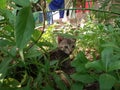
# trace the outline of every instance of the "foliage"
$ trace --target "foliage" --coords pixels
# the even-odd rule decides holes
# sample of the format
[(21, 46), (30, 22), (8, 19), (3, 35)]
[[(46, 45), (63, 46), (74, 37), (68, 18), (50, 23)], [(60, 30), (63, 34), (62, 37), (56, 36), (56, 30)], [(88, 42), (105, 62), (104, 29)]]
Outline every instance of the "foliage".
[[(118, 29), (118, 26), (114, 27), (111, 25), (110, 25), (106, 27), (106, 30), (107, 38), (105, 37), (101, 39), (105, 39), (104, 43), (101, 43), (101, 44), (103, 48), (101, 52), (101, 59), (100, 57), (97, 61), (95, 57), (94, 60), (92, 62), (88, 60), (87, 59), (85, 56), (86, 55), (82, 52), (78, 53), (78, 54), (75, 59), (76, 60), (73, 60), (72, 64), (76, 69), (76, 73), (71, 76), (74, 80), (79, 82), (80, 83), (85, 87), (87, 87), (87, 85), (91, 84), (93, 84), (93, 86), (92, 85), (91, 86), (96, 90), (95, 88), (97, 86), (97, 89), (104, 90), (111, 90), (114, 86), (115, 90), (118, 90), (120, 87), (115, 84), (118, 84), (119, 82), (119, 70), (120, 50), (119, 42), (120, 42), (118, 38), (120, 33)], [(95, 87), (94, 85), (95, 84), (93, 83), (98, 83), (99, 87), (98, 86), (97, 84)]]
[(98, 0), (98, 1), (100, 5), (100, 7), (98, 11), (100, 10), (100, 12), (94, 12), (96, 17), (100, 20), (98, 21), (106, 24), (114, 23), (113, 22), (112, 20), (115, 18), (119, 17), (120, 13), (119, 11), (120, 7), (119, 8), (120, 3), (119, 0)]
[[(94, 90), (113, 90), (111, 89), (120, 90), (120, 71), (119, 73), (120, 65), (120, 20), (119, 13), (115, 7), (111, 5), (110, 10), (113, 12), (115, 8), (115, 17), (112, 17), (113, 23), (109, 22), (107, 24), (96, 22), (97, 19), (95, 17), (93, 20), (89, 19), (89, 21), (85, 24), (83, 28), (77, 28), (77, 30), (73, 30), (72, 26), (67, 25), (61, 29), (61, 31), (54, 31), (55, 26), (53, 25), (49, 26), (43, 34), (40, 30), (35, 29), (35, 24), (34, 19), (31, 8), (31, 4), (29, 0), (10, 0), (8, 3), (7, 0), (1, 0), (0, 3), (3, 2), (0, 8), (0, 90), (17, 90), (54, 90), (58, 89), (63, 90), (82, 90), (88, 88)], [(71, 75), (68, 75), (64, 73), (58, 74), (57, 72), (56, 74), (57, 62), (50, 62), (49, 58), (45, 57), (44, 53), (46, 53), (50, 50), (54, 50), (57, 44), (56, 39), (56, 35), (61, 35), (70, 38), (75, 38), (77, 41), (76, 45), (75, 54), (74, 52), (75, 57), (71, 64), (75, 68), (76, 72)], [(96, 52), (91, 56), (93, 56), (92, 61), (86, 56), (86, 48), (91, 49), (95, 49)], [(104, 10), (106, 6), (108, 6), (107, 2), (109, 2), (112, 0), (106, 0), (108, 1), (104, 2), (101, 6)], [(44, 56), (45, 63), (38, 62), (38, 57), (41, 57)], [(101, 20), (106, 21), (106, 19), (110, 20), (108, 16), (104, 17), (100, 16)], [(112, 13), (107, 13), (99, 11), (97, 13), (104, 14), (112, 16)], [(6, 8), (7, 5), (10, 5), (11, 8)], [(14, 12), (18, 10), (20, 11), (17, 14)], [(96, 53), (100, 54), (98, 59)], [(15, 5), (15, 4), (21, 5), (19, 7)], [(51, 73), (51, 67), (54, 70)], [(120, 0), (114, 0), (118, 2)], [(51, 0), (46, 0), (49, 2)], [(14, 2), (15, 3), (11, 3), (11, 1)], [(35, 70), (38, 69), (38, 72)]]

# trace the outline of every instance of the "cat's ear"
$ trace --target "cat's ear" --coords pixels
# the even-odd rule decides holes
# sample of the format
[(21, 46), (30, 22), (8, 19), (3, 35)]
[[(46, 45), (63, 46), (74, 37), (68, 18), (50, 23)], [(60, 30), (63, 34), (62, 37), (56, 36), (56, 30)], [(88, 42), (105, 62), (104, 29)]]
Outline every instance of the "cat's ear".
[(64, 38), (60, 36), (59, 36), (57, 37), (58, 41), (58, 45)]

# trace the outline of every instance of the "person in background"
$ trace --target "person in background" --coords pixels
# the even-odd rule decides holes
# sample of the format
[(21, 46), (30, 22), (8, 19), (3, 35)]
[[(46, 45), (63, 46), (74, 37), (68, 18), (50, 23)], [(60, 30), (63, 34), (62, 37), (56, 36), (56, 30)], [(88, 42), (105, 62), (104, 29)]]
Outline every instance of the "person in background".
[[(64, 0), (52, 0), (49, 5), (49, 9), (55, 11), (53, 10), (64, 9), (65, 4), (64, 6)], [(59, 10), (59, 22), (62, 22), (62, 20), (64, 17), (64, 10)]]

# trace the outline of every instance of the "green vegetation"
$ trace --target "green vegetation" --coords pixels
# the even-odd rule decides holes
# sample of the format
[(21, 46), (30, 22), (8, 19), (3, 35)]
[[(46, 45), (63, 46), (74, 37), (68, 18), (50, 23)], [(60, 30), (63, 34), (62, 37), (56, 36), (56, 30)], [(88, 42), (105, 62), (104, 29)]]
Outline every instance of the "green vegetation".
[[(64, 29), (62, 27), (60, 31), (55, 31), (55, 25), (48, 26), (44, 34), (42, 31), (35, 29), (35, 24), (33, 15), (31, 9), (31, 5), (29, 0), (0, 0), (0, 58), (0, 90), (56, 90), (57, 87), (60, 90), (82, 90), (85, 88), (91, 90), (120, 90), (120, 32), (120, 14), (119, 10), (120, 8), (120, 4), (119, 0), (108, 0), (101, 0), (101, 7), (97, 10), (93, 9), (95, 8), (89, 9), (92, 11), (89, 16), (88, 19), (83, 28), (78, 27), (76, 30), (72, 30), (73, 28), (66, 24)], [(59, 75), (56, 71), (56, 62), (50, 62), (49, 58), (45, 58), (45, 64), (41, 63), (37, 63), (38, 56), (41, 57), (47, 52), (56, 48), (57, 44), (56, 39), (57, 35), (61, 35), (67, 37), (71, 37), (76, 38), (76, 47), (73, 53), (74, 58), (71, 64), (75, 68), (76, 72), (71, 75), (68, 75), (62, 72)], [(34, 70), (29, 67), (33, 64), (36, 65), (35, 70)], [(20, 4), (23, 7), (18, 7), (14, 4)], [(19, 10), (20, 10), (18, 14), (15, 14), (15, 10)], [(28, 75), (31, 73), (36, 76), (32, 77)], [(45, 21), (43, 24), (43, 31), (45, 28)], [(39, 73), (36, 72), (37, 67), (39, 71)], [(51, 72), (50, 68), (53, 68), (53, 72)], [(64, 32), (65, 28), (66, 32)], [(19, 66), (20, 68), (16, 68)], [(47, 0), (49, 2), (51, 1)]]

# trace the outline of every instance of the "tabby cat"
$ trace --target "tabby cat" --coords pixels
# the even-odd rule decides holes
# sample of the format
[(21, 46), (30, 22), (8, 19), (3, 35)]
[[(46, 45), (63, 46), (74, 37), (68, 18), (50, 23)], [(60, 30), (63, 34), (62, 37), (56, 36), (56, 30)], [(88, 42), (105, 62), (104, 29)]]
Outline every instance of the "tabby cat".
[(59, 60), (59, 64), (57, 65), (61, 68), (60, 69), (67, 73), (70, 73), (69, 69), (70, 70), (71, 69), (71, 65), (70, 64), (71, 60), (70, 60), (69, 56), (73, 51), (75, 47), (75, 44), (76, 40), (75, 39), (65, 38), (60, 37), (58, 40), (58, 48), (57, 49), (50, 52), (49, 51), (50, 55), (50, 60)]
[[(69, 69), (70, 71), (72, 68), (70, 64), (71, 60), (70, 60), (69, 56), (73, 51), (75, 47), (75, 44), (76, 40), (71, 38), (67, 38), (59, 37), (58, 40), (58, 47), (56, 49), (49, 52), (48, 53), (49, 57), (48, 57), (50, 61), (56, 60), (57, 62), (58, 60), (58, 65), (59, 69), (60, 69), (65, 72), (68, 73), (70, 73)], [(41, 60), (42, 62), (43, 59), (43, 57), (38, 60)]]

